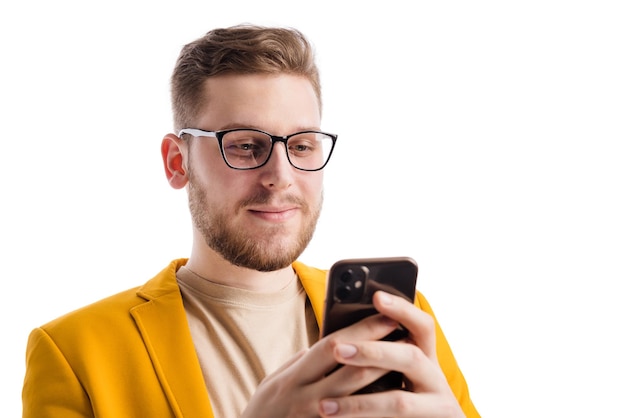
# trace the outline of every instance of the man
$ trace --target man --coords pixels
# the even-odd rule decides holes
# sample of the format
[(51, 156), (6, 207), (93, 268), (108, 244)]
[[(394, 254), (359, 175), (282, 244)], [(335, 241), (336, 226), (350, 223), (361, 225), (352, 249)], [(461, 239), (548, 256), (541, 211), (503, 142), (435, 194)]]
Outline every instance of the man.
[[(415, 306), (402, 299), (378, 291), (373, 300), (379, 314), (321, 339), (319, 335), (326, 273), (296, 261), (312, 237), (322, 204), (322, 170), (331, 156), (337, 136), (321, 131), (321, 99), (319, 78), (310, 45), (300, 32), (289, 29), (240, 26), (212, 31), (183, 48), (172, 76), (172, 97), (175, 132), (164, 136), (161, 148), (166, 177), (173, 188), (187, 188), (193, 227), (192, 251), (188, 260), (175, 260), (143, 286), (128, 290), (66, 315), (34, 330), (29, 339), (23, 397), (23, 417), (314, 417), (318, 416), (365, 417), (478, 417), (464, 379), (425, 298), (418, 293)], [(391, 370), (403, 372), (405, 390), (356, 395), (352, 393)], [(379, 341), (400, 323), (410, 332), (405, 342)], [(328, 375), (339, 363), (345, 366)]]

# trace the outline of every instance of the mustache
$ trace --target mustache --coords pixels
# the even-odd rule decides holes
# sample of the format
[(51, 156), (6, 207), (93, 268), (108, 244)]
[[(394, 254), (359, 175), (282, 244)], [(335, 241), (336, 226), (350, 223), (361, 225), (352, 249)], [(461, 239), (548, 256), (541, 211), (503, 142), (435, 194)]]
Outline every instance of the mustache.
[(292, 194), (285, 194), (279, 196), (272, 192), (265, 190), (259, 190), (254, 194), (246, 198), (239, 202), (239, 207), (244, 208), (251, 205), (265, 205), (270, 203), (279, 204), (283, 204), (287, 203), (296, 205), (303, 208), (308, 208), (308, 204), (304, 199)]

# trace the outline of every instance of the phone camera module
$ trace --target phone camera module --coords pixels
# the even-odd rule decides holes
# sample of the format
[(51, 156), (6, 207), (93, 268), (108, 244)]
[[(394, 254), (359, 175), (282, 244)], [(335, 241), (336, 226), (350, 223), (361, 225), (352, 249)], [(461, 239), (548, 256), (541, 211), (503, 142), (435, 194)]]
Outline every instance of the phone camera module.
[(339, 274), (339, 285), (335, 290), (335, 296), (337, 301), (344, 303), (356, 302), (360, 299), (363, 292), (364, 282), (367, 274), (366, 267), (360, 266), (357, 268), (348, 268)]

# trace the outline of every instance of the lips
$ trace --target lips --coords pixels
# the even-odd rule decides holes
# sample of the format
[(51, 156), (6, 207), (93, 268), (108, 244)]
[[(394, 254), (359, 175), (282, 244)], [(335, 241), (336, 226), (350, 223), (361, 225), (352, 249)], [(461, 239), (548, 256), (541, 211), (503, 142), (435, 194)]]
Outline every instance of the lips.
[(276, 222), (280, 222), (285, 221), (295, 216), (299, 209), (296, 207), (291, 206), (289, 207), (257, 207), (249, 208), (248, 211), (255, 216), (264, 220), (269, 221)]
[(296, 209), (296, 207), (292, 205), (293, 206), (277, 207), (249, 207), (248, 210), (255, 212), (261, 212), (278, 213)]
[(307, 208), (307, 204), (305, 200), (292, 194), (286, 194), (279, 196), (263, 190), (258, 193), (241, 202), (240, 208), (246, 211), (256, 217), (267, 221), (276, 222), (281, 222), (289, 219), (295, 216), (300, 212), (308, 212)]

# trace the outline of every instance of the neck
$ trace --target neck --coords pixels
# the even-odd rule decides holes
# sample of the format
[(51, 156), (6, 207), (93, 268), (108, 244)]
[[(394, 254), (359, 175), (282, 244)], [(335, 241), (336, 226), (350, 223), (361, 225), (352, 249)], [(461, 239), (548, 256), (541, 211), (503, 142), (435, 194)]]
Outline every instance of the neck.
[(211, 249), (204, 245), (200, 246), (196, 244), (193, 246), (190, 258), (186, 265), (186, 267), (198, 275), (212, 282), (227, 286), (260, 292), (274, 292), (283, 288), (288, 285), (290, 281), (294, 279), (295, 273), (291, 266), (278, 270), (270, 272), (262, 272), (233, 265)]

